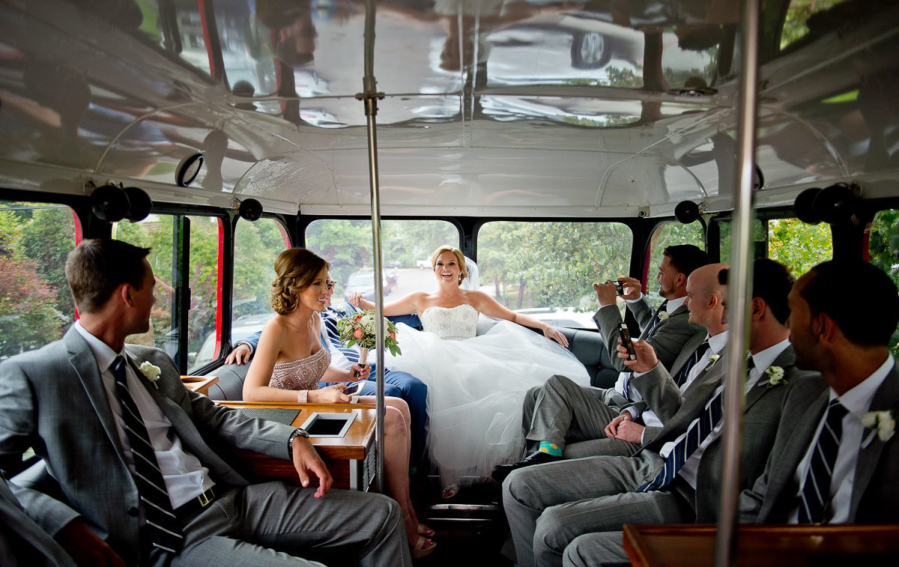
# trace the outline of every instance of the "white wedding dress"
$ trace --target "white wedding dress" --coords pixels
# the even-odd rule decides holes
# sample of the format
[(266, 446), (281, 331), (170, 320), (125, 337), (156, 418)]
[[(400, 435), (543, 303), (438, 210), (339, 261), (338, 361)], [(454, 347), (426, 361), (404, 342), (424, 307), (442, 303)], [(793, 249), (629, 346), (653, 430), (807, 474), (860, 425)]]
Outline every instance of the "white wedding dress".
[(407, 372), (428, 385), (428, 450), (431, 463), (437, 465), (444, 487), (488, 476), (495, 465), (517, 461), (521, 457), (524, 441), (522, 429), (522, 406), (525, 394), (531, 387), (541, 385), (555, 374), (567, 376), (579, 384), (589, 387), (589, 376), (585, 368), (568, 350), (538, 334), (511, 322), (500, 321), (485, 334), (476, 337), (478, 311), (468, 304), (452, 308), (430, 307), (420, 314), (424, 332), (399, 324), (397, 340), (403, 353), (395, 358), (386, 353), (385, 366), (393, 370)]

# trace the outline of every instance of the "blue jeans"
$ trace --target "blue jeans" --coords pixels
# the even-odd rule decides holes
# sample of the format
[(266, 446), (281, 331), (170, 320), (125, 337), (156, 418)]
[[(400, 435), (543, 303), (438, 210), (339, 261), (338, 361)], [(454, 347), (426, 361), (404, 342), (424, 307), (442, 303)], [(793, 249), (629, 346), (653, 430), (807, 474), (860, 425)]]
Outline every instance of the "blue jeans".
[[(409, 408), (411, 420), (411, 444), (410, 465), (415, 466), (419, 464), (424, 453), (427, 416), (427, 386), (418, 379), (408, 373), (388, 370), (385, 373), (385, 396), (397, 397), (405, 400)], [(372, 370), (370, 377), (359, 395), (375, 396), (376, 392), (376, 364), (371, 364)], [(319, 383), (327, 386), (327, 383)]]

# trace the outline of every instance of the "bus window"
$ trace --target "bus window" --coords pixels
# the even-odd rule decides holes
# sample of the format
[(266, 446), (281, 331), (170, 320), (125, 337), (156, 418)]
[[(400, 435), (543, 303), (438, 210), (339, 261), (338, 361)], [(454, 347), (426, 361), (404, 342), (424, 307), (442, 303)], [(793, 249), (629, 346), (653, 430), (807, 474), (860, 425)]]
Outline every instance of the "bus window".
[[(235, 235), (231, 344), (245, 338), (262, 329), (264, 325), (273, 315), (270, 300), (271, 284), (275, 277), (274, 262), (278, 255), (290, 246), (290, 239), (284, 226), (273, 218), (263, 218), (253, 222), (238, 220)], [(206, 340), (198, 353), (196, 361), (197, 366), (213, 360), (216, 351), (215, 335), (211, 334)]]
[(656, 278), (658, 267), (661, 262), (665, 248), (676, 245), (691, 244), (705, 250), (702, 224), (698, 220), (688, 224), (684, 224), (677, 222), (666, 222), (657, 226), (650, 240), (646, 263), (646, 295), (651, 304), (657, 307), (664, 300), (658, 295), (659, 289), (659, 284)]
[(68, 253), (74, 248), (79, 237), (80, 225), (69, 206), (55, 204), (0, 201), (0, 360), (27, 351), (37, 349), (61, 337), (74, 320), (75, 312), (73, 300), (65, 278), (64, 267)]
[[(381, 234), (383, 269), (382, 285), (385, 302), (395, 300), (413, 291), (436, 289), (436, 282), (431, 271), (430, 257), (433, 251), (442, 244), (459, 247), (460, 237), (458, 229), (449, 222), (429, 220), (390, 220), (381, 222)], [(374, 278), (372, 248), (371, 222), (367, 220), (351, 220), (324, 219), (311, 222), (305, 231), (306, 247), (329, 262), (331, 277), (337, 282), (332, 302), (336, 304), (344, 300), (350, 293), (360, 292), (366, 300), (374, 300)]]
[(833, 249), (832, 244), (832, 237), (829, 224), (824, 223), (813, 225), (806, 224), (794, 218), (768, 219), (768, 248), (768, 257), (787, 266), (797, 278), (817, 264), (832, 258)]
[[(752, 260), (767, 257), (767, 232), (765, 223), (759, 219), (753, 220), (753, 231), (752, 229), (754, 247)], [(731, 250), (731, 219), (719, 219), (715, 221), (719, 227), (720, 263), (729, 263)]]
[[(156, 302), (151, 313), (150, 329), (147, 333), (129, 336), (125, 342), (161, 348), (179, 362), (178, 331), (175, 298), (177, 282), (177, 266), (173, 266), (173, 247), (181, 219), (181, 215), (152, 214), (139, 223), (123, 222), (113, 224), (112, 237), (138, 246), (152, 247), (148, 260), (156, 278)], [(189, 270), (190, 306), (188, 312), (188, 339), (187, 368), (190, 373), (206, 363), (197, 363), (198, 352), (212, 336), (213, 358), (218, 354), (220, 342), (219, 336), (219, 284), (222, 253), (220, 245), (223, 225), (219, 217), (188, 216), (190, 231)]]
[(631, 256), (633, 237), (631, 230), (625, 225), (617, 223), (500, 221), (485, 223), (478, 232), (478, 262), (480, 270), (480, 289), (513, 311), (525, 313), (558, 327), (595, 328), (592, 316), (598, 306), (592, 283), (627, 275)]
[[(877, 212), (870, 228), (870, 235), (868, 245), (868, 261), (888, 274), (893, 281), (899, 285), (899, 221), (899, 209), (888, 209)], [(894, 356), (899, 357), (899, 328), (892, 336), (890, 346)]]

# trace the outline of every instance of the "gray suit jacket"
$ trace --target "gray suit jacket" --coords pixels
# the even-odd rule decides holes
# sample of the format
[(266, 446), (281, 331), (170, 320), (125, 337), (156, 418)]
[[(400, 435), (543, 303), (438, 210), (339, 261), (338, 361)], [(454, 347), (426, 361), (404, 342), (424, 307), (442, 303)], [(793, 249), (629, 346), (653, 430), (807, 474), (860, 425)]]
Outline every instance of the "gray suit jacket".
[[(784, 401), (781, 420), (773, 448), (764, 470), (751, 489), (745, 490), (740, 496), (741, 518), (743, 522), (770, 523), (786, 523), (797, 504), (798, 487), (794, 479), (797, 467), (813, 441), (814, 434), (828, 404), (829, 390), (821, 378), (813, 380), (800, 381), (790, 387)], [(852, 523), (894, 523), (896, 519), (895, 511), (899, 508), (899, 436), (895, 435), (885, 443), (875, 436), (869, 445), (860, 449), (854, 478), (849, 518)], [(875, 394), (869, 411), (892, 411), (892, 416), (899, 416), (899, 369), (895, 366)]]
[[(706, 333), (705, 329), (688, 323), (689, 312), (685, 305), (679, 308), (665, 320), (659, 322), (651, 334), (648, 333), (652, 320), (653, 311), (644, 295), (641, 301), (628, 305), (643, 330), (640, 336), (640, 340), (645, 340), (652, 345), (659, 360), (666, 368), (670, 368), (683, 349), (686, 342), (696, 333)], [(629, 370), (617, 356), (618, 339), (620, 335), (618, 325), (623, 321), (617, 306), (606, 306), (598, 310), (593, 316), (605, 343), (613, 366), (620, 372)]]
[[(75, 329), (70, 329), (62, 339), (37, 350), (14, 357), (0, 364), (0, 469), (7, 471), (21, 460), (22, 454), (30, 447), (42, 458), (64, 493), (69, 505), (32, 490), (18, 490), (17, 495), (29, 515), (51, 536), (78, 515), (130, 565), (138, 561), (138, 491), (125, 461), (114, 420), (96, 361), (88, 345)], [(223, 446), (247, 449), (278, 458), (288, 458), (287, 440), (293, 429), (287, 426), (242, 416), (239, 412), (216, 406), (206, 398), (192, 393), (181, 384), (179, 372), (170, 358), (158, 349), (128, 345), (126, 349), (135, 365), (147, 360), (161, 368), (162, 374), (155, 384), (144, 380), (145, 387), (171, 422), (186, 451), (196, 456), (219, 485), (243, 486), (249, 483), (217, 453)]]
[[(740, 489), (750, 488), (762, 473), (776, 438), (780, 421), (783, 401), (790, 388), (809, 386), (816, 389), (823, 385), (819, 374), (798, 369), (794, 350), (792, 344), (775, 359), (771, 366), (780, 366), (784, 371), (785, 385), (767, 387), (764, 375), (744, 398), (743, 430), (740, 463)], [(718, 521), (724, 452), (722, 437), (718, 436), (707, 448), (703, 454), (697, 473), (697, 485), (694, 504), (698, 523), (713, 523)]]
[[(633, 377), (630, 382), (641, 394), (645, 406), (651, 409), (664, 424), (673, 417), (683, 403), (683, 396), (673, 377), (678, 375), (686, 362), (692, 357), (696, 349), (700, 347), (705, 339), (706, 334), (696, 333), (685, 344), (683, 350), (672, 365), (670, 373), (661, 363), (645, 374)], [(643, 438), (646, 443), (651, 440), (662, 430), (658, 428), (647, 428)], [(703, 371), (710, 369), (712, 365), (708, 365)]]
[(55, 565), (67, 567), (75, 567), (75, 563), (60, 545), (37, 525), (24, 511), (4, 478), (0, 478), (0, 563), (6, 567), (12, 567), (19, 565), (30, 567), (44, 565)]

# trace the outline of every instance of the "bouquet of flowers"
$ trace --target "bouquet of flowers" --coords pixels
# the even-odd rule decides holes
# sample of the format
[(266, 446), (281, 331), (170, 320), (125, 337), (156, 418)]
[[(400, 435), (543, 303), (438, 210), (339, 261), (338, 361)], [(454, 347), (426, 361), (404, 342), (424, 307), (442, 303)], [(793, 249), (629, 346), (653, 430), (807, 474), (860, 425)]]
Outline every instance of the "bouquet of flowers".
[[(359, 364), (366, 364), (369, 349), (376, 347), (376, 330), (375, 325), (376, 317), (374, 311), (364, 311), (354, 315), (340, 319), (337, 324), (340, 341), (350, 348), (358, 344), (360, 348), (360, 357)], [(392, 321), (384, 319), (385, 346), (393, 356), (402, 354), (396, 337), (396, 327)]]

